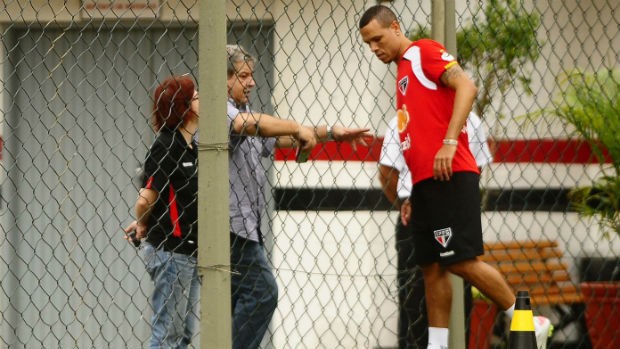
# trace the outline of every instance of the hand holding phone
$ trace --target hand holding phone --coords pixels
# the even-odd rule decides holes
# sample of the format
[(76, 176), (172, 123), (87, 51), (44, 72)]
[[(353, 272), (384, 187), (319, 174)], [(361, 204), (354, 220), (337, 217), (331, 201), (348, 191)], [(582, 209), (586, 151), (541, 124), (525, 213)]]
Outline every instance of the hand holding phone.
[(302, 150), (299, 146), (296, 150), (296, 162), (299, 163), (305, 163), (308, 159), (311, 152), (310, 150), (306, 151)]
[(139, 247), (141, 243), (141, 240), (136, 237), (137, 230), (138, 228), (137, 221), (133, 221), (131, 224), (124, 229), (125, 234), (124, 238), (130, 242), (136, 247)]
[(134, 231), (127, 234), (127, 236), (129, 241), (132, 242), (135, 247), (139, 247), (141, 244), (141, 240), (136, 238), (136, 232)]

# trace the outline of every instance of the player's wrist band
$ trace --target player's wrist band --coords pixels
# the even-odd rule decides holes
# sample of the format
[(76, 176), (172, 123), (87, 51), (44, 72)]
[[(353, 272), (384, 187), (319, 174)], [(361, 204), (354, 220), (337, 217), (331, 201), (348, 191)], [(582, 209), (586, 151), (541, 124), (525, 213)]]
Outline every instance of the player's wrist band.
[(443, 144), (446, 145), (454, 145), (454, 146), (458, 145), (458, 141), (455, 139), (443, 139)]

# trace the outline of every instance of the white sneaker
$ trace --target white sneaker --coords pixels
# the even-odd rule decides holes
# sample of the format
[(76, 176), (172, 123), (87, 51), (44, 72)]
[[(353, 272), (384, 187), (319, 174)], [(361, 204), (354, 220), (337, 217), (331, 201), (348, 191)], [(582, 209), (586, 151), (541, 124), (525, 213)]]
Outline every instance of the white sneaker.
[(546, 349), (547, 345), (548, 338), (552, 336), (553, 330), (553, 326), (548, 318), (543, 316), (534, 316), (534, 324), (536, 340), (538, 349)]

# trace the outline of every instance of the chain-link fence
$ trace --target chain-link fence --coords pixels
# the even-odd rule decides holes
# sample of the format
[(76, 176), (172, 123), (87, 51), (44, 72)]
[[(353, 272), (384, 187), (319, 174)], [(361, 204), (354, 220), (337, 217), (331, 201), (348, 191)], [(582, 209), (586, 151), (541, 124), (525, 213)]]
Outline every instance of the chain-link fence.
[[(10, 348), (143, 348), (151, 333), (149, 299), (153, 287), (139, 252), (123, 239), (123, 229), (133, 218), (133, 206), (141, 183), (139, 170), (155, 135), (149, 123), (154, 88), (169, 74), (191, 74), (198, 82), (198, 0), (71, 0), (67, 1), (5, 0), (0, 4), (1, 58), (2, 162), (0, 224), (0, 346)], [(379, 151), (387, 123), (394, 115), (394, 67), (378, 62), (361, 40), (356, 25), (362, 12), (376, 1), (227, 0), (228, 42), (244, 45), (256, 59), (251, 108), (309, 125), (330, 124), (370, 128), (378, 138), (354, 153), (347, 145), (330, 142), (316, 147), (307, 163), (296, 164), (293, 151), (278, 150), (262, 165), (268, 170), (267, 210), (262, 220), (265, 248), (279, 287), (278, 306), (262, 344), (263, 348), (396, 348), (398, 313), (394, 227), (398, 214), (383, 196), (376, 174)], [(619, 102), (620, 3), (616, 0), (510, 1), (457, 1), (456, 30), (459, 57), (464, 68), (475, 78), (480, 91), (475, 107), (488, 134), (494, 162), (482, 171), (481, 183), (484, 195), (482, 222), (485, 241), (550, 240), (556, 242), (569, 273), (568, 282), (579, 288), (581, 282), (620, 280), (620, 241), (617, 232), (618, 184)], [(536, 307), (535, 312), (549, 316), (557, 327), (549, 346), (560, 348), (590, 348), (589, 330), (600, 334), (585, 317), (587, 301), (568, 304), (557, 303)], [(616, 229), (602, 230), (595, 218), (584, 218), (570, 199), (572, 188), (596, 185), (606, 174), (610, 180), (597, 187), (598, 202), (615, 202)], [(396, 12), (410, 37), (430, 32), (431, 1), (381, 1)], [(493, 331), (492, 345), (501, 347), (503, 328)], [(620, 309), (610, 302), (607, 308), (617, 319)], [(616, 327), (601, 330), (618, 336)], [(584, 114), (585, 120), (565, 117)]]

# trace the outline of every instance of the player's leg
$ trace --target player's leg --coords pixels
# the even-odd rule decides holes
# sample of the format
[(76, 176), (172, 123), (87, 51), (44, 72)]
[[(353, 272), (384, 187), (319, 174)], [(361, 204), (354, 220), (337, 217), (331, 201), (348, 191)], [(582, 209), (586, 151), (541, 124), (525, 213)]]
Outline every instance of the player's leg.
[[(477, 258), (452, 265), (448, 267), (450, 271), (468, 281), (480, 291), (494, 302), (499, 308), (503, 310), (508, 317), (512, 319), (516, 298), (513, 291), (505, 280), (501, 273), (491, 266)], [(553, 328), (549, 319), (538, 315), (535, 319), (535, 329), (538, 346), (541, 349), (546, 348), (546, 342)]]
[(451, 272), (463, 278), (492, 300), (500, 309), (505, 310), (511, 307), (515, 302), (514, 292), (507, 283), (502, 275), (496, 269), (477, 258), (464, 261), (445, 267)]
[(447, 328), (449, 324), (452, 296), (451, 284), (448, 273), (438, 263), (422, 266), (425, 284), (425, 293), (428, 317), (429, 327), (443, 327)]

